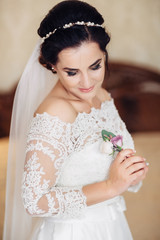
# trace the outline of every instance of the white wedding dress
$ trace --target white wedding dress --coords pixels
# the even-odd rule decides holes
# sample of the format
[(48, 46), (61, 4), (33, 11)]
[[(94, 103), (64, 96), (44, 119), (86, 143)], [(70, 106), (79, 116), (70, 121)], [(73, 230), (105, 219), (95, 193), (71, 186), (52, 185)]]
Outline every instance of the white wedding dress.
[[(26, 150), (26, 159), (22, 187), (22, 195), (24, 206), (30, 215), (36, 219), (36, 224), (29, 235), (27, 239), (38, 240), (130, 240), (132, 237), (126, 220), (123, 212), (125, 209), (125, 203), (123, 197), (119, 196), (101, 203), (90, 206), (86, 206), (86, 198), (82, 191), (82, 186), (98, 182), (107, 179), (108, 174), (111, 162), (114, 160), (112, 156), (100, 152), (100, 145), (102, 141), (101, 131), (104, 129), (112, 132), (116, 135), (123, 135), (123, 148), (134, 148), (132, 139), (118, 113), (115, 107), (113, 99), (112, 99), (101, 104), (101, 109), (92, 108), (90, 113), (79, 113), (74, 123), (65, 123), (58, 118), (50, 115), (46, 113), (38, 114), (33, 118), (29, 131)], [(135, 192), (140, 188), (141, 183), (128, 189)]]

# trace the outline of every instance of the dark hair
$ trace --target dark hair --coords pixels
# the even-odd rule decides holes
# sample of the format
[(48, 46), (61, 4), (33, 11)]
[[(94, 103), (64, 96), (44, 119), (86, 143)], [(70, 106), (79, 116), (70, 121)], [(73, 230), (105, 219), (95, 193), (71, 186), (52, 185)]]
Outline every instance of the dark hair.
[(66, 24), (70, 23), (74, 23), (78, 21), (90, 22), (94, 22), (96, 24), (103, 24), (104, 20), (101, 14), (92, 6), (87, 3), (80, 1), (73, 0), (69, 1), (63, 1), (53, 7), (42, 21), (38, 30), (39, 37), (45, 37), (48, 33), (53, 31), (54, 29), (58, 29), (54, 34), (50, 35), (50, 37), (45, 40), (41, 46), (41, 54), (39, 58), (40, 63), (45, 67), (52, 71), (51, 64), (55, 65), (58, 60), (58, 54), (64, 49), (70, 47), (78, 47), (81, 43), (86, 41), (90, 41), (98, 43), (100, 49), (106, 53), (106, 64), (108, 64), (108, 55), (106, 49), (107, 44), (109, 43), (110, 39), (109, 35), (105, 32), (105, 28), (97, 27), (92, 27), (75, 25), (69, 28), (64, 29), (60, 27), (62, 27)]

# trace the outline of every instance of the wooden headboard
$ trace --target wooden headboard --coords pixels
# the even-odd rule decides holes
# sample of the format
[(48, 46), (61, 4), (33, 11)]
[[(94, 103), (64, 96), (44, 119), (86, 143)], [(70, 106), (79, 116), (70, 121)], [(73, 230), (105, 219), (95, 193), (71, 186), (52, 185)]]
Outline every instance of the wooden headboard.
[[(103, 85), (111, 94), (114, 99), (115, 103), (117, 107), (121, 117), (124, 121), (126, 123), (127, 127), (130, 132), (145, 131), (160, 131), (160, 74), (150, 70), (143, 68), (135, 66), (118, 63), (109, 63), (109, 74), (110, 75), (106, 74), (105, 80)], [(0, 94), (0, 137), (4, 137), (9, 135), (9, 131), (11, 114), (13, 101), (15, 89), (5, 94)]]
[(13, 101), (15, 93), (16, 87), (15, 87), (9, 92), (0, 94), (0, 138), (5, 137), (9, 135), (10, 124), (11, 116)]
[(130, 132), (145, 131), (160, 131), (160, 73), (156, 73), (156, 72), (139, 67), (130, 65), (115, 63), (109, 64), (109, 77), (106, 73), (106, 78), (104, 83), (104, 87), (110, 92), (112, 96), (115, 100), (115, 104), (119, 111), (121, 117), (124, 121), (126, 123), (127, 127)]

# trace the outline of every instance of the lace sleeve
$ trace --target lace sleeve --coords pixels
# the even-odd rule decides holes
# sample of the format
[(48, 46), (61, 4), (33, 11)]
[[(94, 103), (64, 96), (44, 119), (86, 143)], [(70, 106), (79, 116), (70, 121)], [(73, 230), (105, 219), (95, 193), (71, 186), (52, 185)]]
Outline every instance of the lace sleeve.
[(27, 145), (26, 150), (26, 159), (24, 169), (23, 179), (22, 184), (22, 197), (24, 206), (30, 215), (37, 216), (53, 216), (55, 215), (61, 217), (72, 217), (81, 215), (86, 206), (86, 199), (82, 191), (82, 186), (68, 187), (61, 187), (57, 186), (58, 178), (60, 174), (60, 170), (64, 163), (69, 151), (71, 151), (71, 146), (67, 140), (64, 131), (69, 133), (69, 129), (64, 129), (64, 126), (60, 125), (56, 120), (51, 122), (49, 119), (43, 118), (40, 115), (33, 120), (28, 137)]
[(130, 186), (128, 189), (129, 192), (134, 192), (134, 193), (138, 192), (142, 185), (142, 181), (139, 182), (139, 183), (133, 186)]

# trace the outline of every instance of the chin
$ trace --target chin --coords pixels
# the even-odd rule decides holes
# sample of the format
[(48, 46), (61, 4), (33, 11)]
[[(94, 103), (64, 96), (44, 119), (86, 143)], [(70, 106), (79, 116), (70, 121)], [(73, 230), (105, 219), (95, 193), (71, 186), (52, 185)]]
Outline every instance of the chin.
[(71, 93), (69, 94), (79, 99), (83, 100), (87, 100), (92, 99), (96, 96), (102, 85), (102, 81), (98, 83), (97, 83), (91, 91), (84, 90), (84, 92), (82, 89), (82, 92), (79, 88), (73, 89), (72, 88), (69, 92)]
[(93, 99), (96, 95), (97, 92), (96, 91), (92, 91), (87, 93), (80, 92), (79, 97), (80, 99), (85, 100)]

